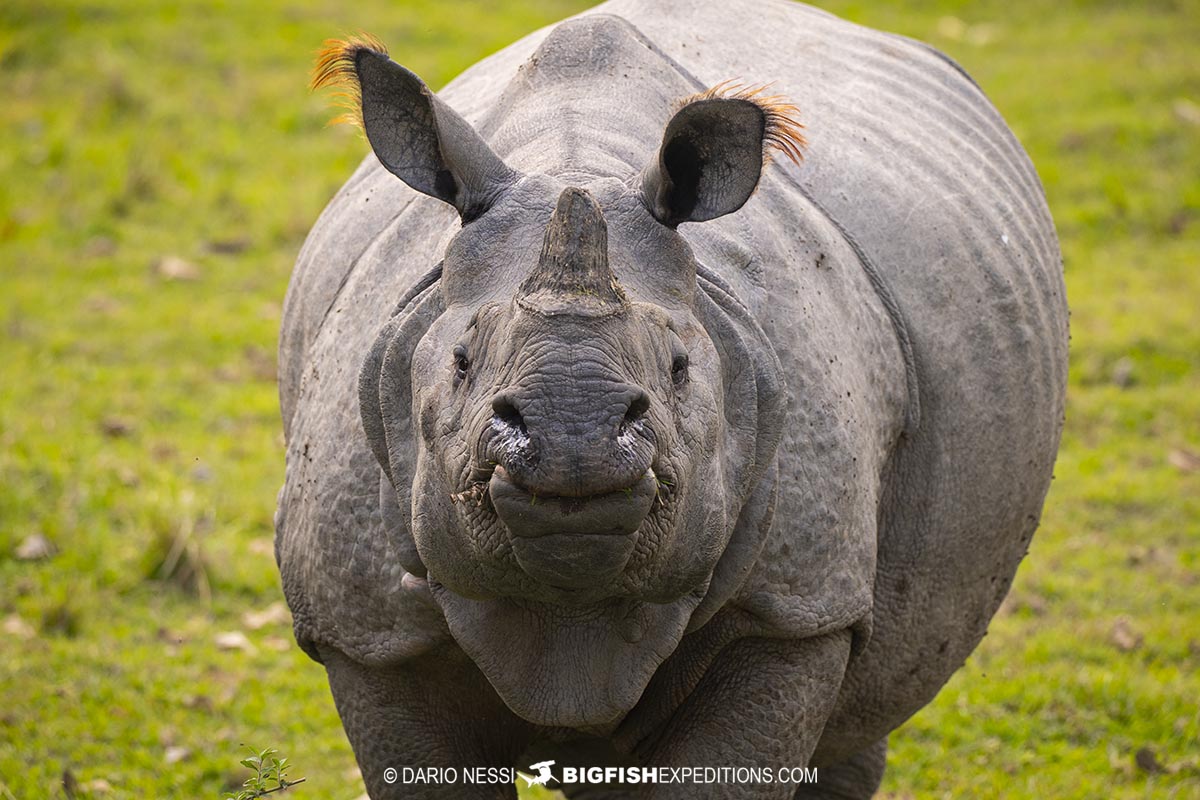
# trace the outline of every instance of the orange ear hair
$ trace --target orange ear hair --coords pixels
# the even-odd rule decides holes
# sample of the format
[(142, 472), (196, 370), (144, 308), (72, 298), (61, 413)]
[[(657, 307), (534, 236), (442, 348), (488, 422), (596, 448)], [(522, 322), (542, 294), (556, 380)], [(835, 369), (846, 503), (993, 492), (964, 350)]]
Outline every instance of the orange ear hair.
[(322, 88), (331, 87), (338, 90), (332, 95), (345, 112), (332, 120), (330, 124), (348, 123), (363, 128), (361, 88), (356, 68), (356, 60), (359, 53), (365, 50), (384, 56), (388, 55), (386, 46), (377, 38), (367, 33), (361, 33), (345, 40), (327, 39), (319, 51), (311, 74), (310, 89), (314, 91)]
[(790, 103), (781, 95), (765, 95), (771, 84), (754, 87), (731, 79), (720, 82), (707, 90), (685, 98), (676, 106), (678, 110), (692, 103), (712, 99), (739, 100), (750, 102), (759, 108), (765, 116), (764, 147), (763, 152), (764, 166), (770, 162), (774, 152), (778, 152), (797, 164), (803, 159), (803, 150), (808, 144), (802, 132), (804, 126), (799, 120), (799, 108)]

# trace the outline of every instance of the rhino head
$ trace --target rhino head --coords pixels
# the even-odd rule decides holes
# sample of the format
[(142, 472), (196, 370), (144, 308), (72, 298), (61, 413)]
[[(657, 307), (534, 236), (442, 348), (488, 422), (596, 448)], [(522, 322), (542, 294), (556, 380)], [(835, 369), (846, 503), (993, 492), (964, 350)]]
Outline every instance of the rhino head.
[(362, 369), (360, 391), (364, 431), (385, 473), (383, 515), (402, 555), (406, 586), (431, 592), (452, 634), (515, 712), (538, 724), (592, 727), (610, 725), (635, 704), (654, 671), (687, 631), (700, 625), (738, 588), (769, 521), (769, 512), (743, 513), (753, 492), (771, 494), (770, 471), (780, 431), (782, 395), (778, 361), (758, 326), (738, 300), (697, 276), (697, 262), (676, 226), (738, 211), (755, 190), (772, 146), (795, 157), (801, 142), (790, 108), (756, 92), (720, 89), (689, 98), (666, 123), (657, 157), (625, 178), (572, 179), (520, 172), (505, 163), (474, 129), (372, 40), (334, 43), (319, 66), (316, 84), (343, 82), (380, 164), (412, 188), (457, 208), (461, 222), (427, 288), (411, 297), (385, 326)]

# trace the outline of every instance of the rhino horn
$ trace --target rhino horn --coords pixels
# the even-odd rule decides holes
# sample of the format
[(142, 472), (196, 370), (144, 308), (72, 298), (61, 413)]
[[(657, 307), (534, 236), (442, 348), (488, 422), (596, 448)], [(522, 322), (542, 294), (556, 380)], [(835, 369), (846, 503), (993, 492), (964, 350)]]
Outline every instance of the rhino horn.
[(605, 316), (621, 312), (628, 307), (628, 301), (609, 264), (606, 222), (599, 206), (589, 192), (572, 186), (561, 193), (546, 230), (538, 263), (521, 285), (520, 300), (522, 306), (544, 315), (575, 314), (590, 316)]

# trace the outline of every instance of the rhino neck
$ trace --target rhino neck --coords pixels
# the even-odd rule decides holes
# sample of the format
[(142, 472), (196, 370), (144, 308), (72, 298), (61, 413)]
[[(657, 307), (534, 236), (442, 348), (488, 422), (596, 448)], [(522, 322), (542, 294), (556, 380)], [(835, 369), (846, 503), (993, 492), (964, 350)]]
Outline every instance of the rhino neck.
[(703, 87), (678, 64), (648, 40), (626, 20), (608, 14), (591, 14), (566, 21), (555, 27), (513, 77), (490, 112), (479, 122), (479, 130), (505, 162), (527, 173), (629, 178), (653, 158), (675, 102)]
[(508, 707), (522, 718), (542, 726), (601, 730), (617, 723), (635, 706), (658, 667), (677, 648), (692, 614), (708, 587), (704, 586), (673, 603), (657, 604), (628, 599), (608, 601), (584, 608), (568, 608), (511, 599), (471, 600), (455, 594), (432, 579), (429, 584), (457, 643), (479, 667)]

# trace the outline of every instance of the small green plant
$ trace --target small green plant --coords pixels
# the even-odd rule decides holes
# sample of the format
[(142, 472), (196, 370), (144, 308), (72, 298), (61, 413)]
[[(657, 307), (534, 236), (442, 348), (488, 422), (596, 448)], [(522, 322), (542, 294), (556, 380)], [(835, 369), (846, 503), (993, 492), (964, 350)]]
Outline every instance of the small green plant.
[(237, 794), (227, 794), (225, 800), (253, 800), (288, 788), (304, 782), (305, 777), (291, 782), (286, 777), (286, 771), (290, 766), (287, 758), (276, 758), (278, 751), (271, 747), (259, 752), (247, 746), (253, 755), (240, 761), (242, 765), (256, 772), (244, 782), (243, 787)]

